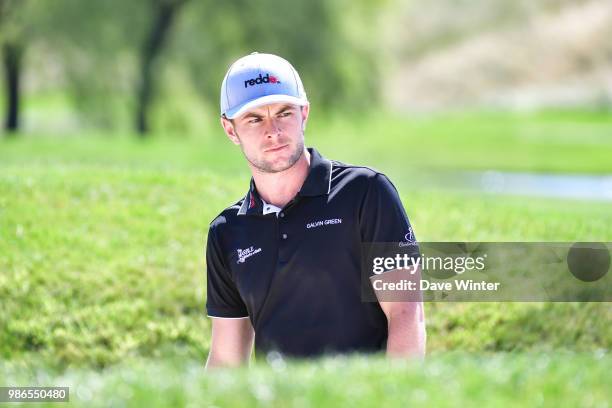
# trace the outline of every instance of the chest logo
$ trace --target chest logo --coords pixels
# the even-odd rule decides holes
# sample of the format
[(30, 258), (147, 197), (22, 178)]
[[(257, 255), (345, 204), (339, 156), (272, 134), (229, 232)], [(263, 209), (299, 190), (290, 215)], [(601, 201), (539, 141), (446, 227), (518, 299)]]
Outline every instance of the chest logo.
[(245, 249), (237, 249), (238, 257), (237, 263), (240, 264), (240, 263), (244, 263), (246, 259), (262, 251), (262, 249), (260, 248), (256, 248), (255, 250), (254, 246), (251, 246)]
[(306, 228), (308, 229), (331, 225), (336, 224), (341, 224), (343, 219), (339, 218), (332, 218), (334, 219), (329, 219), (316, 221), (312, 222), (306, 224)]

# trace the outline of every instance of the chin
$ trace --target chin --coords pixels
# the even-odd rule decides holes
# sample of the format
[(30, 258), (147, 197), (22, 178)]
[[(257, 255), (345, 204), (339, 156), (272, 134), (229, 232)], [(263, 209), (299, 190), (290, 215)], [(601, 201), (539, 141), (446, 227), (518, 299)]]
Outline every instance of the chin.
[(298, 161), (301, 156), (301, 152), (298, 152), (295, 148), (291, 150), (292, 146), (289, 146), (289, 149), (285, 149), (275, 154), (271, 157), (265, 157), (266, 155), (264, 152), (264, 157), (258, 162), (263, 165), (259, 168), (264, 168), (271, 172), (280, 172), (288, 169), (294, 165)]
[(292, 164), (291, 164), (289, 160), (284, 160), (282, 161), (275, 161), (271, 163), (270, 164), (269, 168), (270, 168), (275, 172), (280, 172), (286, 170), (291, 167)]

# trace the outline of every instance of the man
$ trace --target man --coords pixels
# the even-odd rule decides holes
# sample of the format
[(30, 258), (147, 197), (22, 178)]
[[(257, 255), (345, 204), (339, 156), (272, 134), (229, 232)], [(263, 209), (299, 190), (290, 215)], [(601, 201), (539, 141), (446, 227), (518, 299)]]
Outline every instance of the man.
[(331, 353), (372, 352), (384, 350), (391, 356), (422, 356), (426, 348), (422, 302), (366, 302), (362, 300), (361, 260), (364, 242), (399, 242), (412, 237), (412, 231), (396, 190), (386, 176), (369, 168), (349, 165), (326, 159), (315, 150), (304, 146), (304, 132), (309, 114), (309, 104), (299, 75), (289, 62), (275, 55), (254, 53), (235, 61), (226, 74), (221, 87), (221, 123), (228, 138), (241, 149), (252, 174), (250, 187), (244, 198), (223, 211), (210, 224), (207, 245), (207, 313), (212, 319), (212, 342), (206, 367), (236, 366), (249, 361), (254, 341), (257, 351), (265, 352), (275, 351), (291, 357), (318, 356)]

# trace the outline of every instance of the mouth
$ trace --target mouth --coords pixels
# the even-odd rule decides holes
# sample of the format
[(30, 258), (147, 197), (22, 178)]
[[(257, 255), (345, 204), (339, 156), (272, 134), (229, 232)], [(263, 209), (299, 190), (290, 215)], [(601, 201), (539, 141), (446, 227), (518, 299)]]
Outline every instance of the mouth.
[(276, 147), (267, 149), (263, 152), (268, 153), (272, 153), (280, 151), (288, 147), (288, 144), (287, 144)]

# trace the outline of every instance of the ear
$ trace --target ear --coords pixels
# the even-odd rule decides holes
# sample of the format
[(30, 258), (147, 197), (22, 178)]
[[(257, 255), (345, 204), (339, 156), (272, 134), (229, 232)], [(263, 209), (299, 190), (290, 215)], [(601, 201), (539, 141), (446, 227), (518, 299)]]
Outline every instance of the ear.
[(306, 105), (301, 107), (302, 121), (302, 130), (305, 130), (309, 115), (309, 104)]
[(235, 131), (234, 126), (230, 120), (222, 116), (221, 119), (221, 124), (227, 137), (236, 145), (240, 145), (240, 141)]

